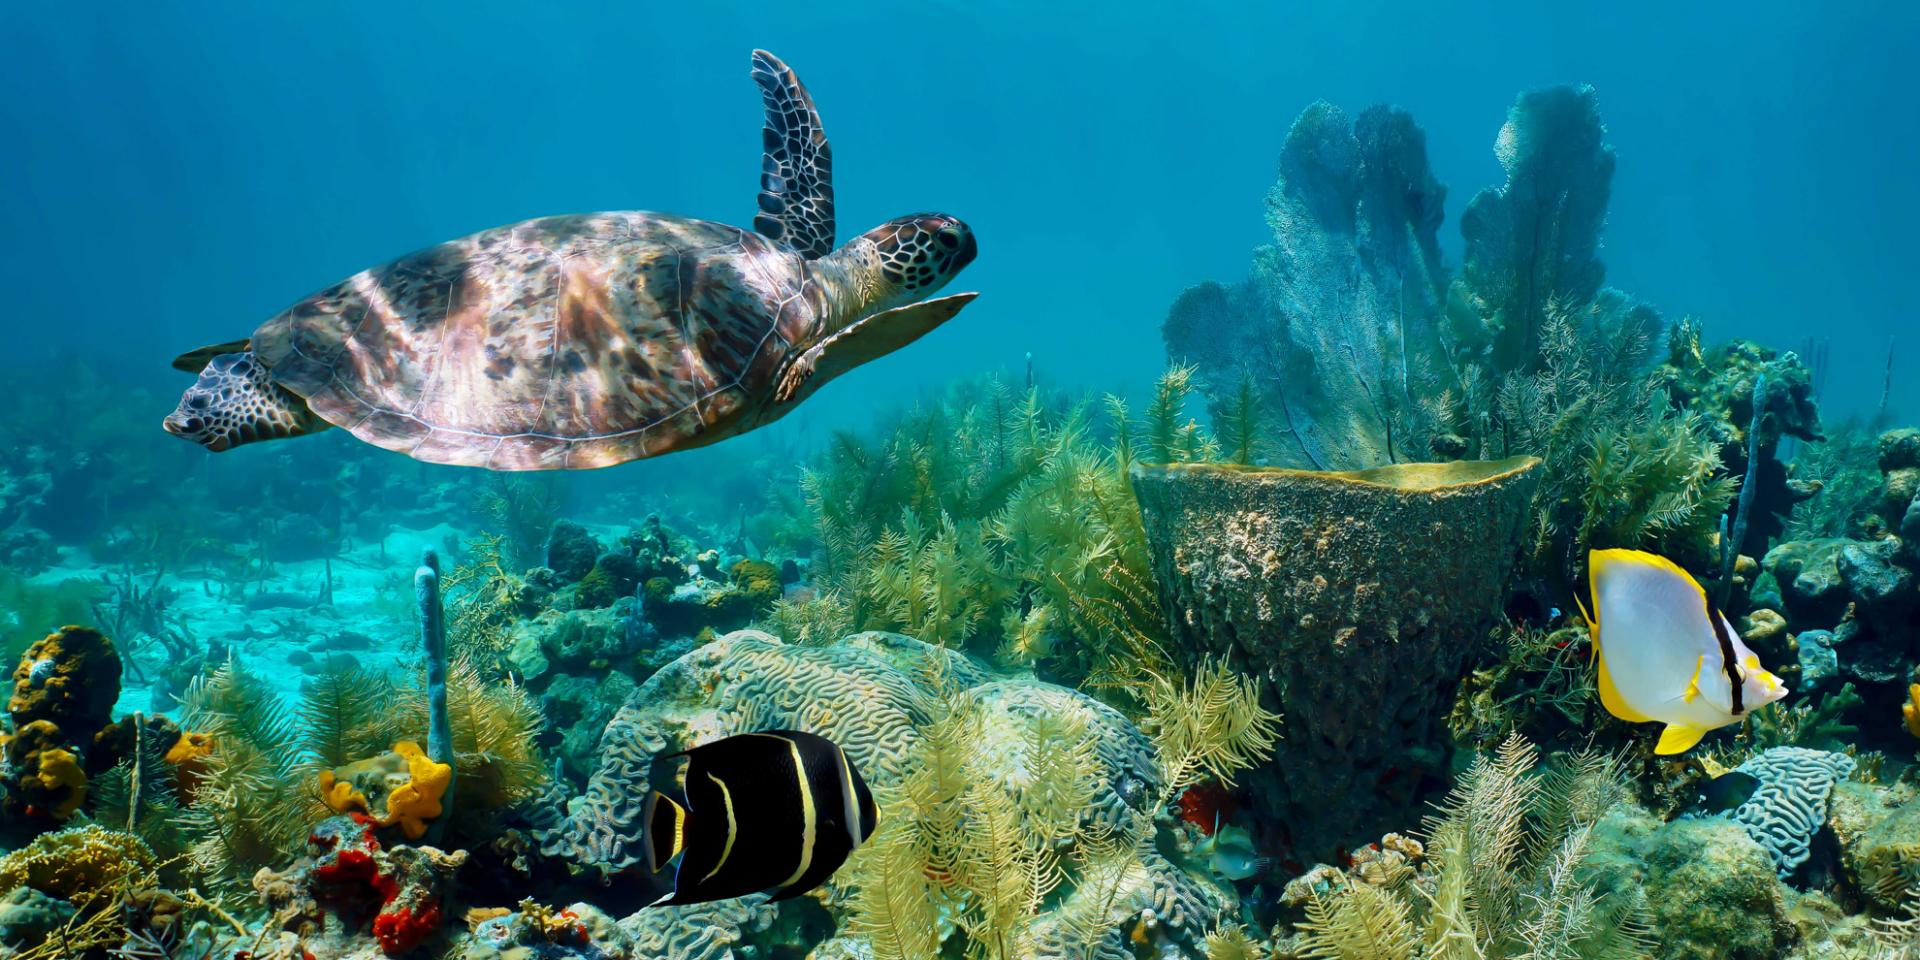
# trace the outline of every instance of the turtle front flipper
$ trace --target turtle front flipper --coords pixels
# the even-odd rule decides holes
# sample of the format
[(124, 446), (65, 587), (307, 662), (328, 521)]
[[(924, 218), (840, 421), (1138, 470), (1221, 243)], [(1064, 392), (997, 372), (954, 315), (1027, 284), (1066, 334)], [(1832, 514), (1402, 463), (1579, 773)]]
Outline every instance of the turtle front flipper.
[[(265, 368), (250, 351), (217, 354), (204, 360), (197, 380), (184, 394), (175, 411), (164, 420), (163, 427), (171, 434), (196, 442), (216, 453), (245, 443), (308, 434), (325, 428), (329, 425), (313, 413), (303, 399), (271, 381)], [(204, 351), (196, 351), (182, 358), (194, 357)]]
[(781, 379), (774, 398), (780, 404), (796, 403), (810, 395), (826, 382), (855, 367), (900, 349), (946, 322), (979, 295), (975, 291), (918, 302), (882, 312), (858, 322), (821, 341), (796, 359)]
[(765, 112), (763, 168), (758, 212), (753, 223), (757, 232), (809, 259), (817, 259), (831, 252), (835, 245), (834, 201), (831, 180), (831, 153), (821, 120), (810, 95), (790, 68), (768, 51), (754, 50), (751, 74), (763, 93)]
[(190, 373), (200, 373), (217, 356), (245, 352), (251, 350), (251, 338), (204, 346), (175, 357), (171, 365), (174, 369)]

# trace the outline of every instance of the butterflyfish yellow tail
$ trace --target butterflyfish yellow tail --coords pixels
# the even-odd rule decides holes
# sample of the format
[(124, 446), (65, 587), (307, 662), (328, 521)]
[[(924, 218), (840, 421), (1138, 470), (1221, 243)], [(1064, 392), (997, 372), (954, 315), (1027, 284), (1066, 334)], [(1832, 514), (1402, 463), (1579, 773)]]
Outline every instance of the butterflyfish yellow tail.
[(1692, 748), (1700, 741), (1707, 731), (1703, 729), (1677, 724), (1669, 724), (1663, 731), (1655, 749), (1656, 755), (1670, 755), (1682, 753)]

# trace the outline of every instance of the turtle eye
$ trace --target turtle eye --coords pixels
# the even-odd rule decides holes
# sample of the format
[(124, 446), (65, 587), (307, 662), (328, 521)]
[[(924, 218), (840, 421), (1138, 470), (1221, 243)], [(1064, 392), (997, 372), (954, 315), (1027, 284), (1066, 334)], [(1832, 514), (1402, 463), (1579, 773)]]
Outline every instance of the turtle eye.
[(200, 410), (204, 410), (208, 405), (208, 398), (203, 395), (196, 395), (188, 399), (187, 404), (191, 409)]
[(947, 226), (940, 229), (936, 235), (938, 242), (943, 246), (950, 250), (959, 248), (961, 240), (959, 231), (953, 227)]

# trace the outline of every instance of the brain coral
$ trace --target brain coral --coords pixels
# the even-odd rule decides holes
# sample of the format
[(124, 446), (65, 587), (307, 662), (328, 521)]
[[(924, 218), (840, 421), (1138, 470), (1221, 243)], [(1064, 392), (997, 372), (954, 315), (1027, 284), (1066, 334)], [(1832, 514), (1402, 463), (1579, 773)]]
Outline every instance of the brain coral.
[(1759, 784), (1752, 796), (1730, 814), (1770, 856), (1782, 880), (1809, 857), (1812, 838), (1827, 823), (1829, 800), (1834, 785), (1852, 774), (1857, 766), (1853, 758), (1840, 753), (1795, 747), (1774, 747), (1750, 758), (1735, 769), (1759, 779)]
[[(933, 719), (935, 689), (970, 689), (982, 711), (983, 734), (1006, 760), (999, 772), (1008, 789), (1019, 789), (1027, 725), (1042, 716), (1076, 715), (1094, 739), (1108, 785), (1087, 814), (1118, 828), (1131, 816), (1130, 807), (1158, 793), (1159, 775), (1149, 740), (1119, 713), (1077, 692), (1027, 678), (997, 678), (964, 657), (894, 634), (862, 633), (826, 646), (790, 645), (759, 631), (743, 629), (687, 653), (642, 684), (609, 724), (600, 742), (601, 764), (564, 823), (541, 834), (545, 852), (592, 865), (609, 875), (637, 868), (641, 859), (639, 814), (651, 788), (652, 758), (741, 732), (786, 727), (817, 733), (839, 743), (880, 795), (902, 781), (919, 731)], [(769, 928), (774, 909), (750, 900), (641, 911), (621, 922), (647, 955), (680, 960), (732, 960), (757, 929)], [(1134, 914), (1152, 909), (1161, 935), (1185, 941), (1201, 936), (1224, 905), (1219, 895), (1151, 855), (1131, 865), (1116, 897), (1102, 899), (1101, 906)]]

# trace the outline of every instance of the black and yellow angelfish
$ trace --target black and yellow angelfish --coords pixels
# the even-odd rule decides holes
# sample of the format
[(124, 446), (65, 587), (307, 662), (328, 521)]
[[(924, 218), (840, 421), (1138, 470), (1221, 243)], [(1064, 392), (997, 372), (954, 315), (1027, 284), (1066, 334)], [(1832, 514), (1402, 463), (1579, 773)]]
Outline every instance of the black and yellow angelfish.
[(667, 757), (685, 757), (685, 805), (657, 791), (649, 799), (644, 814), (644, 846), (650, 867), (657, 873), (679, 858), (673, 892), (651, 905), (658, 906), (707, 902), (767, 892), (775, 901), (797, 896), (822, 884), (877, 827), (877, 809), (869, 788), (841, 749), (828, 739), (804, 732), (777, 730), (733, 736)]

